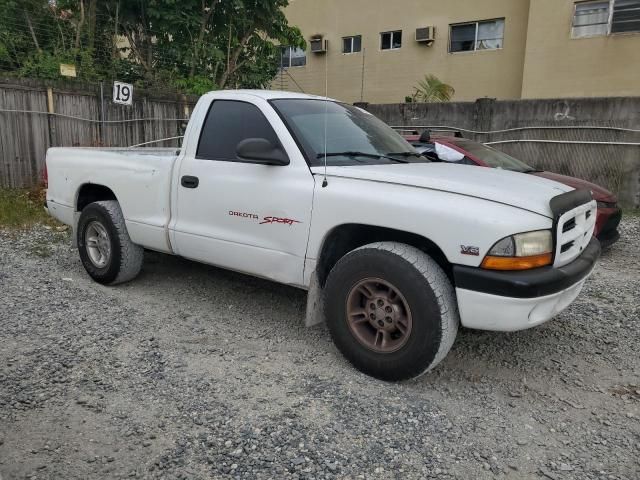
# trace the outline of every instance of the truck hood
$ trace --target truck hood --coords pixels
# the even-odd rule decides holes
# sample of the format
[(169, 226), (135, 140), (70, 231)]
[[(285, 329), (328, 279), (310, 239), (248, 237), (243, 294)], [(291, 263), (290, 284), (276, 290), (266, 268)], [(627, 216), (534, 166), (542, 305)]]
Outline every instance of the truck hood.
[[(327, 176), (388, 183), (449, 192), (455, 194), (469, 196), (505, 204), (533, 212), (548, 217), (552, 217), (549, 201), (557, 195), (573, 190), (570, 186), (535, 176), (503, 170), (464, 165), (451, 165), (444, 163), (408, 163), (398, 164), (344, 166), (327, 166)], [(312, 173), (319, 175), (324, 174), (324, 167), (312, 167)]]
[(546, 171), (541, 172), (534, 172), (530, 174), (545, 178), (568, 185), (576, 189), (586, 189), (591, 190), (594, 199), (598, 201), (613, 203), (617, 203), (617, 196), (603, 187), (588, 181), (581, 179)]

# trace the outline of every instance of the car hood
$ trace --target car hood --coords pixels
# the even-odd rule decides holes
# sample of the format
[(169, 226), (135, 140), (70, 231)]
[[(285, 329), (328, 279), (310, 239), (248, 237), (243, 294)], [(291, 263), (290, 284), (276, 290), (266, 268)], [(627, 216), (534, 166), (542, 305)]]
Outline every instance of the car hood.
[[(452, 165), (441, 163), (409, 163), (399, 164), (344, 166), (327, 166), (327, 176), (388, 183), (449, 192), (456, 194), (479, 198), (513, 206), (552, 218), (549, 202), (551, 198), (574, 189), (566, 185), (535, 176), (503, 170), (464, 165)], [(323, 175), (324, 167), (312, 167), (312, 173)]]
[(565, 184), (576, 189), (588, 189), (592, 191), (595, 200), (610, 203), (617, 203), (617, 197), (613, 193), (598, 185), (579, 178), (568, 176), (546, 171), (541, 172), (533, 172), (532, 175), (548, 179)]

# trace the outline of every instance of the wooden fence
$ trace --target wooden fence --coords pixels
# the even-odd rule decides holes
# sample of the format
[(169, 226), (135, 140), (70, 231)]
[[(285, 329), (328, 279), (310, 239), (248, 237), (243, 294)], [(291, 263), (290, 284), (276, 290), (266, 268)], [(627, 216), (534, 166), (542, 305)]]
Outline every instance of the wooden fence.
[[(587, 179), (607, 187), (619, 195), (625, 205), (640, 206), (640, 97), (583, 99), (495, 101), (491, 99), (481, 99), (475, 102), (456, 102), (441, 104), (406, 104), (364, 105), (391, 126), (425, 126), (452, 125), (465, 130), (465, 135), (483, 142), (497, 142), (496, 147), (521, 159), (536, 167)], [(27, 187), (37, 184), (41, 179), (46, 149), (51, 146), (89, 146), (122, 147), (184, 134), (187, 119), (198, 98), (174, 94), (134, 90), (133, 106), (115, 105), (111, 99), (111, 84), (105, 84), (102, 94), (99, 84), (53, 83), (0, 78), (0, 187)], [(178, 140), (173, 140), (152, 146), (178, 146)]]
[[(105, 84), (101, 95), (100, 85), (76, 84), (48, 84), (25, 80), (0, 80), (0, 187), (29, 187), (38, 183), (42, 177), (46, 149), (52, 146), (90, 146), (123, 147), (164, 138), (182, 135), (188, 118), (198, 98), (166, 93), (157, 93), (134, 90), (133, 105), (129, 106), (114, 104), (111, 99), (111, 85)], [(152, 146), (178, 146), (177, 139), (157, 144)]]

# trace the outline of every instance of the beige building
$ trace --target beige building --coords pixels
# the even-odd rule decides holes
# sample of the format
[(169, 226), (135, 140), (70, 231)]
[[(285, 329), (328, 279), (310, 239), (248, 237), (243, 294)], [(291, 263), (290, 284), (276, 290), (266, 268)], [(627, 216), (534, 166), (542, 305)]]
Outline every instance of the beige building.
[(285, 49), (281, 63), (283, 68), (271, 87), (324, 95), (326, 79), (329, 96), (350, 102), (396, 103), (413, 94), (415, 85), (427, 74), (433, 74), (456, 89), (454, 100), (464, 101), (484, 97), (503, 99), (640, 95), (640, 0), (395, 0), (292, 0), (285, 11), (290, 23), (300, 27), (308, 43), (306, 51)]

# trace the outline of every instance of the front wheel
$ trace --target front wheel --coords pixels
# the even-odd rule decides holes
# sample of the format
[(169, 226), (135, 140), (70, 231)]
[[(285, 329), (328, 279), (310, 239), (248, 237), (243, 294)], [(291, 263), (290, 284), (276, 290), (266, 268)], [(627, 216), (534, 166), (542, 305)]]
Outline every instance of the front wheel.
[(395, 242), (382, 242), (363, 246), (349, 253), (339, 260), (328, 276), (325, 294), (325, 310), (329, 329), (334, 342), (343, 355), (360, 371), (383, 380), (398, 381), (420, 376), (436, 366), (447, 354), (455, 339), (459, 323), (459, 318), (453, 286), (440, 266), (430, 257), (415, 247)]
[(103, 284), (114, 284), (126, 282), (134, 278), (140, 271), (143, 260), (143, 248), (133, 243), (128, 234), (122, 212), (117, 201), (98, 201), (90, 204), (83, 209), (78, 223), (77, 234), (77, 241), (80, 258), (88, 274), (97, 282)]

